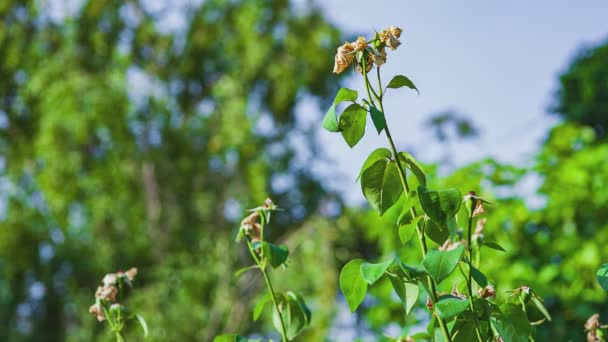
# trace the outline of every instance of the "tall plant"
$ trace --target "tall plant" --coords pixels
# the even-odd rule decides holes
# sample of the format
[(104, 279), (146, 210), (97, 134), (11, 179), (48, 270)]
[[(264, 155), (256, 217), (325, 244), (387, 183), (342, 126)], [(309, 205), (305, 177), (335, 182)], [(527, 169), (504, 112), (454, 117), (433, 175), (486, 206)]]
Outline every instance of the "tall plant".
[[(272, 212), (280, 209), (268, 197), (263, 205), (249, 210), (252, 213), (243, 219), (235, 242), (245, 240), (250, 254), (255, 264), (241, 269), (236, 272), (237, 276), (249, 270), (257, 270), (262, 274), (267, 290), (266, 294), (255, 306), (253, 313), (253, 320), (257, 321), (263, 312), (268, 303), (272, 303), (272, 315), (273, 325), (280, 334), (282, 342), (292, 341), (305, 328), (310, 324), (311, 314), (301, 295), (291, 291), (281, 292), (275, 290), (269, 275), (269, 270), (284, 266), (287, 261), (289, 250), (286, 245), (276, 245), (264, 239), (264, 228), (270, 221)], [(250, 339), (234, 334), (224, 334), (215, 338), (213, 342), (252, 341), (260, 341)]]
[[(396, 50), (400, 45), (402, 29), (392, 26), (368, 40), (362, 36), (353, 42), (346, 42), (338, 48), (335, 58), (334, 73), (340, 73), (352, 66), (362, 75), (366, 94), (360, 99), (357, 91), (345, 87), (339, 90), (332, 105), (323, 119), (323, 127), (331, 132), (340, 133), (350, 147), (355, 146), (365, 134), (368, 113), (378, 134), (385, 133), (389, 148), (379, 148), (372, 152), (362, 166), (359, 176), (362, 192), (370, 204), (381, 216), (394, 207), (401, 211), (396, 224), (403, 245), (416, 235), (421, 249), (421, 260), (416, 262), (394, 258), (380, 262), (371, 262), (361, 259), (352, 260), (341, 269), (340, 287), (350, 309), (353, 313), (362, 303), (369, 288), (386, 276), (403, 303), (406, 317), (419, 302), (420, 286), (427, 294), (426, 305), (432, 314), (425, 331), (411, 336), (400, 336), (395, 340), (462, 341), (527, 341), (534, 337), (534, 326), (551, 319), (540, 297), (526, 285), (514, 290), (503, 304), (496, 303), (496, 291), (479, 268), (482, 247), (505, 251), (499, 244), (482, 239), (486, 219), (480, 219), (488, 202), (471, 191), (463, 197), (457, 188), (432, 189), (420, 164), (412, 155), (396, 148), (385, 114), (384, 101), (387, 91), (407, 88), (419, 91), (407, 76), (396, 75), (385, 85), (381, 76), (381, 67), (387, 62), (387, 50)], [(534, 305), (546, 318), (532, 323), (527, 316), (527, 305)], [(453, 284), (451, 293), (441, 293), (437, 287), (448, 282)], [(466, 223), (465, 229), (459, 229), (459, 215)], [(348, 104), (342, 111), (337, 110), (342, 103)]]

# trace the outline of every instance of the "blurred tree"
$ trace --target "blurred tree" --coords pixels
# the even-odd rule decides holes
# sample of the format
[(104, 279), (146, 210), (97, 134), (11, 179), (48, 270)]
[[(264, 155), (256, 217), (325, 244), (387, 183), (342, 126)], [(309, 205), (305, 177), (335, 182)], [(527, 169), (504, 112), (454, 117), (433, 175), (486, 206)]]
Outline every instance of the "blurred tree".
[[(137, 265), (141, 270), (131, 303), (141, 308), (151, 328), (151, 341), (210, 340), (217, 332), (263, 330), (263, 326), (248, 327), (252, 302), (259, 279), (242, 278), (237, 284), (232, 270), (249, 262), (244, 248), (233, 243), (238, 223), (245, 208), (256, 206), (269, 195), (287, 211), (277, 217), (269, 233), (292, 244), (305, 241), (291, 238), (318, 209), (328, 194), (306, 166), (317, 152), (305, 127), (297, 125), (296, 106), (302, 98), (333, 93), (337, 80), (329, 78), (334, 43), (340, 36), (313, 5), (296, 13), (286, 0), (231, 1), (211, 0), (195, 6), (188, 3), (104, 0), (62, 5), (61, 1), (44, 2), (8, 0), (0, 3), (0, 136), (1, 162), (0, 281), (0, 341), (94, 341), (102, 328), (87, 311), (99, 282), (104, 273)], [(325, 263), (333, 263), (326, 257), (293, 272), (294, 282), (304, 283)], [(323, 293), (326, 281), (335, 281), (328, 266), (328, 276), (304, 286), (304, 295)], [(321, 230), (312, 241), (318, 250), (327, 250), (332, 238)], [(73, 11), (71, 15), (58, 15), (56, 5)], [(314, 153), (302, 153), (311, 145)], [(307, 143), (292, 144), (294, 138)]]
[(568, 121), (590, 126), (594, 128), (599, 137), (605, 138), (608, 128), (608, 63), (608, 42), (598, 46), (582, 49), (573, 61), (566, 72), (560, 76), (560, 85), (553, 111)]

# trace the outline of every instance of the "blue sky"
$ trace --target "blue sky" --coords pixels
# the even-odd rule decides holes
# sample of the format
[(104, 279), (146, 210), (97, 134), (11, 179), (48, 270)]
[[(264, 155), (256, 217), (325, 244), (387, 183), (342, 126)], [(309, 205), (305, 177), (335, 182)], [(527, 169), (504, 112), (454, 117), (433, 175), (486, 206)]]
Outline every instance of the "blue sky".
[[(370, 38), (374, 30), (380, 30), (392, 24), (404, 29), (401, 48), (389, 54), (389, 61), (383, 72), (387, 80), (395, 74), (403, 74), (411, 78), (421, 91), (419, 97), (415, 92), (400, 90), (388, 96), (385, 105), (390, 127), (400, 149), (413, 151), (422, 162), (432, 162), (445, 153), (437, 143), (424, 143), (424, 137), (429, 134), (421, 124), (430, 114), (447, 109), (453, 109), (469, 116), (481, 130), (481, 138), (473, 143), (458, 144), (450, 149), (455, 164), (462, 165), (489, 155), (503, 161), (521, 164), (530, 162), (541, 141), (557, 118), (547, 113), (558, 84), (558, 77), (581, 47), (593, 45), (608, 39), (608, 1), (511, 1), (493, 2), (471, 1), (385, 1), (333, 0), (320, 3), (327, 17), (346, 32), (360, 33)], [(353, 186), (358, 170), (369, 153), (377, 147), (386, 145), (385, 137), (368, 134), (352, 151), (342, 140), (340, 135), (322, 131), (319, 135), (329, 157), (336, 161), (331, 165), (344, 175), (343, 179), (332, 184), (342, 191), (347, 191), (349, 202), (358, 203), (363, 200), (357, 186)], [(345, 85), (354, 89), (361, 89), (362, 81), (359, 77), (349, 77)], [(330, 167), (319, 167), (320, 174), (327, 174)], [(367, 131), (372, 132), (373, 128), (368, 121)]]

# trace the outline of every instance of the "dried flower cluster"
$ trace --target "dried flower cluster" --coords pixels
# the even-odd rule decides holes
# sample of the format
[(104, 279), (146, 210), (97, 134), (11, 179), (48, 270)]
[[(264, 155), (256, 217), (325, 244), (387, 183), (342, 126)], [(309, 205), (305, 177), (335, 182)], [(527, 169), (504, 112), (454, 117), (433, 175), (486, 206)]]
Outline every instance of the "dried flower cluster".
[(261, 241), (261, 224), (258, 222), (260, 217), (260, 213), (257, 209), (268, 210), (276, 210), (277, 207), (270, 198), (267, 198), (261, 207), (254, 208), (252, 213), (246, 217), (241, 221), (240, 227), (240, 231), (242, 231), (245, 236), (249, 237), (252, 243), (259, 242)]
[(491, 298), (495, 299), (496, 297), (496, 292), (493, 286), (489, 285), (488, 285), (484, 288), (480, 288), (478, 291), (478, 295), (484, 299)]
[(403, 30), (395, 26), (391, 26), (376, 35), (373, 39), (368, 41), (363, 37), (359, 37), (352, 43), (346, 42), (341, 46), (337, 50), (333, 72), (337, 74), (341, 73), (351, 65), (356, 60), (355, 69), (362, 73), (364, 66), (366, 73), (370, 71), (375, 64), (378, 68), (386, 62), (387, 55), (385, 48), (387, 47), (394, 51), (401, 43), (399, 39)]
[(95, 294), (96, 302), (89, 308), (89, 312), (97, 317), (98, 321), (103, 321), (105, 318), (102, 306), (109, 304), (110, 308), (120, 307), (120, 303), (117, 302), (117, 296), (119, 292), (119, 281), (123, 281), (129, 284), (134, 279), (137, 274), (137, 268), (132, 268), (125, 272), (119, 271), (115, 273), (110, 273), (105, 275), (102, 281), (103, 285), (98, 287)]
[(597, 314), (592, 315), (587, 321), (584, 326), (585, 330), (587, 333), (587, 341), (590, 342), (597, 342), (604, 341), (599, 337), (598, 333), (598, 330), (603, 327), (599, 320), (599, 314), (595, 313)]
[(241, 228), (246, 236), (250, 237), (252, 242), (259, 242), (260, 240), (261, 226), (258, 222), (259, 217), (259, 213), (256, 211), (245, 217), (241, 222)]
[(472, 217), (476, 217), (477, 216), (485, 213), (484, 204), (491, 204), (491, 203), (487, 201), (482, 197), (477, 196), (475, 192), (474, 191), (470, 191), (467, 195), (463, 196), (463, 202), (467, 202), (468, 203), (466, 204), (471, 206), (472, 213)]

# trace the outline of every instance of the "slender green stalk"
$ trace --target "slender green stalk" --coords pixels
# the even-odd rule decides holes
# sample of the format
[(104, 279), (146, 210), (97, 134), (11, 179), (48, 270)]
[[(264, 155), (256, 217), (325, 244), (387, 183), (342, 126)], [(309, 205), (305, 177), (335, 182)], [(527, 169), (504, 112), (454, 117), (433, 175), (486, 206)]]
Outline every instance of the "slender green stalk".
[[(396, 148), (385, 117), (386, 124), (384, 129), (391, 151), (396, 162), (400, 179), (406, 195), (406, 198), (409, 194), (409, 185)], [(370, 100), (373, 104), (372, 91), (378, 102), (380, 111), (384, 114), (382, 85), (379, 68), (377, 68), (377, 76), (378, 80), (379, 94), (375, 92), (367, 77), (367, 73), (363, 72), (367, 91)], [(418, 233), (418, 237), (421, 245), (423, 259), (426, 256), (428, 249), (423, 229), (417, 223), (416, 228)], [(445, 321), (441, 317), (436, 316), (441, 329), (446, 341), (451, 342), (452, 340)], [(434, 305), (437, 301), (437, 293), (435, 284), (431, 278), (427, 277), (428, 281), (428, 285), (431, 291), (430, 295)], [(415, 208), (413, 207), (409, 210), (413, 218), (417, 216)], [(366, 62), (364, 57), (363, 62), (363, 71), (366, 71)]]
[(472, 279), (473, 256), (472, 239), (472, 228), (473, 216), (474, 208), (472, 208), (469, 216), (468, 225), (467, 248), (469, 265), (467, 281), (467, 287), (469, 296), (470, 308), (472, 312), (474, 320), (476, 333), (478, 338), (480, 342), (483, 342), (482, 334), (477, 315), (473, 302)]
[[(271, 296), (271, 299), (276, 310), (278, 314), (281, 327), (281, 334), (283, 342), (288, 342), (285, 325), (280, 308), (279, 307), (275, 292), (270, 279), (267, 272), (266, 267), (266, 263), (261, 260), (256, 254), (253, 246), (250, 241), (247, 241), (248, 248), (253, 258), (261, 272), (264, 278), (267, 289)], [(261, 220), (261, 229), (260, 238), (263, 243), (263, 231), (265, 223), (265, 216), (260, 214)], [(259, 247), (262, 248), (262, 245)]]

